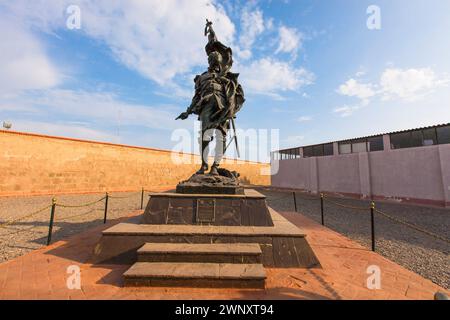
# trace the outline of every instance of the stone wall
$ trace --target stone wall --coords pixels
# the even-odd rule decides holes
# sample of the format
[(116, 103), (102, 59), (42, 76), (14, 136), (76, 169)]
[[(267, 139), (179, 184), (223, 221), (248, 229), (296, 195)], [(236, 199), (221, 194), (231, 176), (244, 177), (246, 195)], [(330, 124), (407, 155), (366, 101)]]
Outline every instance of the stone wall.
[[(0, 196), (43, 194), (76, 193), (114, 191), (136, 191), (143, 187), (149, 190), (161, 191), (173, 188), (180, 181), (188, 178), (199, 166), (199, 157), (188, 154), (182, 155), (188, 163), (178, 164), (173, 162), (173, 155), (170, 151), (64, 138), (0, 130)], [(262, 169), (268, 170), (270, 164), (242, 161), (228, 161), (223, 167), (240, 172), (242, 180), (247, 183), (262, 185), (270, 185), (270, 176), (260, 174)]]

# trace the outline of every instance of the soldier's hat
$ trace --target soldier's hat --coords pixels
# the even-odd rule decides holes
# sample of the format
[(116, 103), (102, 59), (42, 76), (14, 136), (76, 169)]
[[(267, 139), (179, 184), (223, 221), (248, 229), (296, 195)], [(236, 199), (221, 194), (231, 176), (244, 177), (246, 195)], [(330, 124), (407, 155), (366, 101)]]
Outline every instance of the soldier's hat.
[(226, 72), (232, 67), (233, 61), (232, 54), (232, 50), (231, 48), (226, 46), (219, 41), (209, 41), (205, 47), (206, 54), (209, 56), (210, 53), (215, 51), (220, 53), (222, 57), (222, 69), (225, 73)]

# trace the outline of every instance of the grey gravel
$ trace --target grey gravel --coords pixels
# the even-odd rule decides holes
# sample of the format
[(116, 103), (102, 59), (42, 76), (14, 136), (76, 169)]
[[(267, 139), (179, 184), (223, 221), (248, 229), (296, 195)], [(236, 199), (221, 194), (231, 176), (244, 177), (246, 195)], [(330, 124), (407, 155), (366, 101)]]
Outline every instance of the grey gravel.
[[(375, 226), (376, 252), (391, 260), (447, 289), (450, 289), (450, 261), (449, 257), (450, 245), (446, 242), (434, 238), (388, 219), (376, 213), (375, 218)], [(354, 240), (367, 248), (371, 248), (370, 208), (370, 200), (365, 200), (329, 197), (332, 201), (349, 206), (368, 208), (361, 211), (339, 207), (325, 200), (324, 205), (324, 216), (325, 226), (342, 234)], [(450, 239), (450, 210), (448, 209), (396, 203), (383, 201), (384, 202), (376, 202), (376, 208), (398, 219), (414, 224), (443, 237)], [(298, 211), (317, 222), (321, 223), (320, 204), (319, 196), (297, 192), (297, 207)], [(258, 190), (267, 196), (269, 205), (278, 211), (294, 211), (294, 204), (292, 192), (276, 191), (267, 188), (263, 188)]]

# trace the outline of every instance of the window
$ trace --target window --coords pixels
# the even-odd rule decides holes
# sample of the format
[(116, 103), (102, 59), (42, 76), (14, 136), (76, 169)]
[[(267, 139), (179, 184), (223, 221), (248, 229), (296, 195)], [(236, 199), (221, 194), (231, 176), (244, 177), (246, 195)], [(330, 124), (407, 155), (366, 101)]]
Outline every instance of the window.
[(292, 149), (293, 158), (296, 159), (296, 158), (300, 158), (300, 148), (294, 148), (296, 149)]
[(361, 141), (362, 140), (358, 141), (352, 142), (352, 153), (368, 152), (367, 151), (367, 142), (365, 140)]
[(424, 146), (435, 145), (438, 143), (437, 140), (436, 128), (432, 128), (430, 129), (426, 129), (422, 131), (423, 135), (423, 144)]
[(450, 143), (450, 126), (446, 126), (444, 127), (436, 128), (437, 138), (437, 142), (440, 144), (445, 144)]
[(351, 144), (349, 143), (343, 143), (341, 144), (340, 142), (339, 147), (339, 154), (347, 154), (351, 153)]
[(367, 139), (367, 147), (369, 151), (380, 151), (384, 150), (384, 147), (383, 136), (377, 136), (375, 137), (371, 137)]
[(410, 132), (411, 137), (410, 140), (410, 147), (418, 147), (423, 146), (423, 135), (421, 130), (417, 130), (419, 131), (414, 131)]
[(317, 145), (313, 146), (303, 147), (303, 157), (307, 158), (308, 157), (317, 157), (333, 155), (333, 143), (327, 143), (329, 144), (325, 144)]
[(391, 149), (395, 149), (406, 148), (410, 147), (410, 132), (403, 132), (401, 133), (392, 134), (390, 135), (391, 145)]
[(427, 146), (445, 143), (450, 143), (450, 125), (445, 127), (431, 128), (411, 131), (391, 134), (390, 136), (391, 142), (391, 148), (394, 149)]
[(304, 147), (303, 150), (303, 156), (306, 157), (312, 157), (314, 156), (313, 151), (313, 147), (311, 146), (307, 147)]
[(323, 144), (324, 150), (324, 156), (330, 156), (334, 154), (333, 145), (333, 143)]
[(317, 146), (313, 146), (313, 155), (317, 157), (325, 155), (323, 153), (323, 145), (315, 145)]

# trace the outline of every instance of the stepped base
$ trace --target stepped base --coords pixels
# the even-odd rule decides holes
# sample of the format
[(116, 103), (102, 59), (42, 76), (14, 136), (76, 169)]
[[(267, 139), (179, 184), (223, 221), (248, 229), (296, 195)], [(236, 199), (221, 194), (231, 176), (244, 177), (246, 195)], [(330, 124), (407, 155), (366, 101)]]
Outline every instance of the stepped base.
[(266, 276), (264, 268), (261, 264), (229, 264), (207, 263), (165, 263), (137, 262), (129, 269), (124, 274), (125, 286), (133, 286), (184, 287), (199, 287), (222, 288), (264, 288)]
[(146, 243), (168, 243), (207, 244), (226, 243), (230, 244), (243, 243), (254, 243), (259, 244), (262, 252), (262, 262), (264, 266), (273, 267), (302, 267), (307, 268), (320, 267), (320, 263), (308, 243), (302, 231), (269, 207), (270, 214), (274, 227), (224, 226), (179, 225), (156, 225), (125, 223), (121, 223), (103, 231), (103, 236), (94, 251), (93, 264), (102, 262), (109, 263), (131, 264), (137, 261), (137, 250)]
[(137, 251), (138, 257), (138, 262), (175, 262), (220, 263), (242, 263), (246, 264), (261, 263), (261, 257), (262, 253), (258, 244), (195, 244), (173, 243), (147, 243)]

